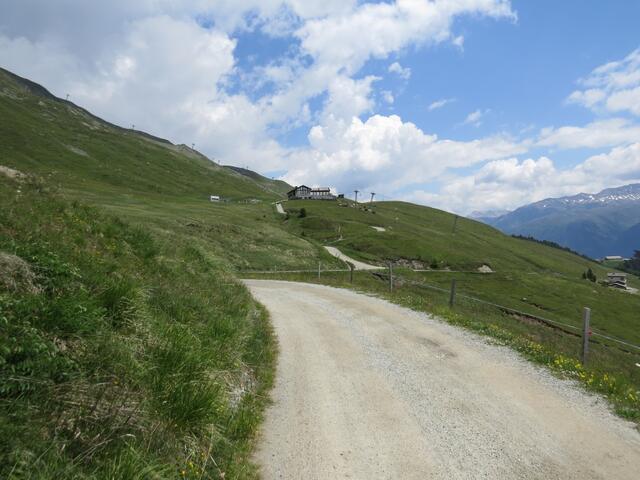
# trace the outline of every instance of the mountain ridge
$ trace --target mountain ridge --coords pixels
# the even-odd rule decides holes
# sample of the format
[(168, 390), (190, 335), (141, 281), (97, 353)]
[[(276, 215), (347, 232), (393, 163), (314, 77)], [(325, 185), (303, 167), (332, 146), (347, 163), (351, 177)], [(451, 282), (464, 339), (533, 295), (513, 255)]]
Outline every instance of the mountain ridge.
[(593, 258), (601, 258), (608, 255), (631, 256), (634, 249), (640, 249), (640, 238), (636, 234), (640, 229), (640, 184), (636, 183), (618, 187), (608, 188), (594, 194), (580, 193), (576, 195), (556, 198), (549, 198), (523, 206), (497, 218), (476, 218), (506, 233), (533, 237), (540, 240), (552, 241)]
[[(284, 182), (269, 179), (258, 173), (244, 168), (245, 174), (239, 174), (240, 167), (229, 165), (221, 166), (201, 152), (184, 144), (175, 144), (169, 140), (144, 131), (123, 127), (97, 116), (86, 109), (68, 100), (55, 96), (45, 87), (39, 84), (0, 67), (0, 97), (4, 96), (12, 100), (18, 100), (16, 86), (25, 90), (34, 97), (41, 99), (41, 110), (48, 110), (47, 114), (54, 117), (64, 113), (70, 113), (78, 119), (84, 118), (93, 124), (88, 127), (111, 129), (116, 132), (132, 136), (165, 148), (180, 156), (198, 160), (207, 170), (212, 171), (224, 172), (239, 181), (239, 187), (243, 184), (257, 187), (258, 190), (271, 196), (280, 197), (288, 190), (289, 186)], [(66, 106), (67, 112), (55, 112), (50, 111), (49, 106)], [(75, 147), (66, 146), (73, 151)], [(84, 151), (76, 148), (75, 151)], [(234, 192), (233, 197), (238, 194)]]

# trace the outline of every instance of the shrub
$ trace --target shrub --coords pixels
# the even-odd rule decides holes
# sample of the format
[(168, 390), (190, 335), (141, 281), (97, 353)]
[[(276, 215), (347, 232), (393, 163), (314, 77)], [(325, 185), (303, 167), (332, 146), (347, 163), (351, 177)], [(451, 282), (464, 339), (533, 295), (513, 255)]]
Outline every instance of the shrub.
[(595, 283), (597, 280), (597, 278), (591, 268), (588, 268), (588, 270), (582, 274), (582, 278), (590, 281)]
[(305, 208), (301, 208), (298, 216), (300, 217), (298, 218), (305, 218), (307, 215), (306, 209)]

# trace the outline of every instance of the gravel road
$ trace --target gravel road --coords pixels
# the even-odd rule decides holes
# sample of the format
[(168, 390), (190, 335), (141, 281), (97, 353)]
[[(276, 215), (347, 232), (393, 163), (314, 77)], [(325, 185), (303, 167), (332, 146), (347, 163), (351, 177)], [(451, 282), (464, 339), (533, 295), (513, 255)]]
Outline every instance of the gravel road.
[(432, 318), (362, 294), (323, 286), (277, 281), (246, 280), (254, 296), (269, 309), (281, 347), (272, 407), (268, 410), (256, 458), (264, 479), (575, 479), (640, 479), (640, 433), (629, 423), (612, 416), (601, 398), (581, 392), (573, 383), (554, 378), (545, 371), (525, 361), (512, 351)]
[(368, 264), (354, 259), (348, 256), (341, 252), (338, 248), (329, 246), (323, 247), (333, 256), (345, 262), (348, 262), (354, 265), (354, 270), (378, 270), (386, 268)]

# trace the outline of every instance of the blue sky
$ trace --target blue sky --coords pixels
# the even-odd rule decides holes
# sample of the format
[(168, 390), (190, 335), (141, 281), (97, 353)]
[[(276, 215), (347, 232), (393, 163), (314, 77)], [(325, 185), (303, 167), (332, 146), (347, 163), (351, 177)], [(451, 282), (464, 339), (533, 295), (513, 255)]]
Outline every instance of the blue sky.
[(466, 214), (474, 210), (509, 209), (547, 197), (589, 191), (640, 181), (640, 2), (612, 1), (401, 0), (376, 3), (352, 0), (217, 0), (84, 2), (80, 0), (61, 0), (53, 7), (46, 0), (27, 0), (0, 5), (0, 65), (44, 84), (60, 97), (68, 94), (79, 104), (116, 123), (132, 124), (178, 143), (195, 143), (202, 152), (222, 163), (241, 165), (297, 184), (328, 185), (340, 191), (371, 191)]

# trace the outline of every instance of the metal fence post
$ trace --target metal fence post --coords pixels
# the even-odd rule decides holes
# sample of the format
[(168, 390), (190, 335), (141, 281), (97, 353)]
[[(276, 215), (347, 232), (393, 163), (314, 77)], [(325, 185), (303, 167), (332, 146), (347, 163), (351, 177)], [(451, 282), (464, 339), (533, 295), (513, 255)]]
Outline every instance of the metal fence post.
[(591, 309), (587, 307), (584, 307), (583, 314), (583, 332), (582, 336), (583, 341), (582, 346), (582, 355), (581, 357), (583, 365), (586, 365), (588, 357), (589, 343), (589, 337), (591, 334), (590, 327), (590, 323)]
[(453, 307), (455, 303), (456, 287), (456, 279), (452, 279), (450, 291), (449, 306)]
[(392, 264), (390, 261), (388, 266), (389, 270), (389, 287), (390, 291), (393, 291), (393, 275)]

